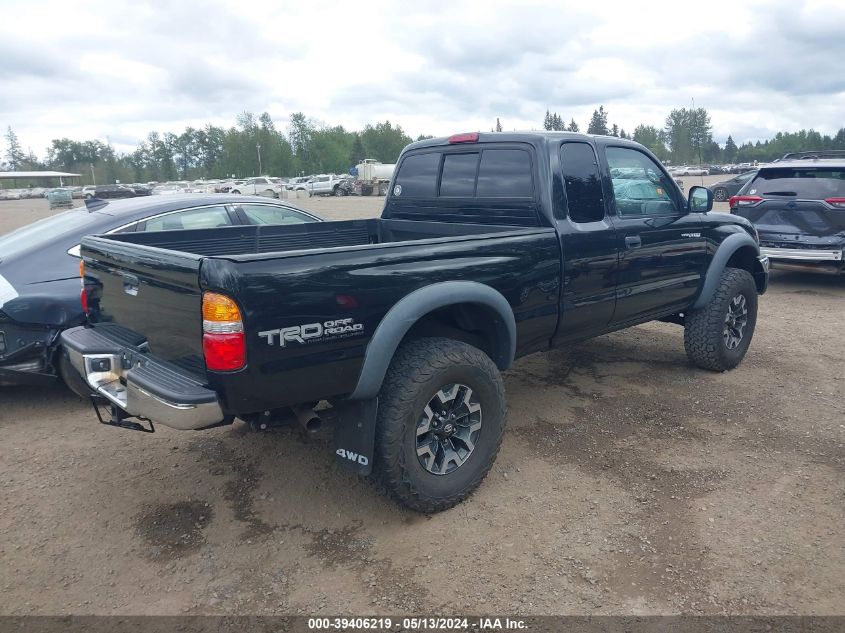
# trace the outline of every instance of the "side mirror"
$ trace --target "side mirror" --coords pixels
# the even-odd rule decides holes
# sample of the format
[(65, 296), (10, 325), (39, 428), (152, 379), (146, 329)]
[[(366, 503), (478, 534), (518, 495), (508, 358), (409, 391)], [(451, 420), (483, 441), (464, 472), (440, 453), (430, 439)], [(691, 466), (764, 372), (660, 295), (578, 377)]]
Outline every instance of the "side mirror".
[(688, 208), (690, 213), (706, 213), (712, 210), (714, 201), (713, 194), (710, 190), (705, 187), (699, 186), (694, 186), (690, 188), (688, 196)]

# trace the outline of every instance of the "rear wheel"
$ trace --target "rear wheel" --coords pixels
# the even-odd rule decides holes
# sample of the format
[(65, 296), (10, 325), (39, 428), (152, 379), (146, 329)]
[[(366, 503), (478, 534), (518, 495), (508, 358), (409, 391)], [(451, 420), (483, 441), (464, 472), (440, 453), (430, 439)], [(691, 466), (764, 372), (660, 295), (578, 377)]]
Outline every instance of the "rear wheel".
[(748, 271), (734, 268), (726, 268), (721, 275), (720, 281), (713, 296), (707, 305), (686, 315), (684, 338), (685, 350), (690, 361), (701, 368), (717, 371), (725, 371), (738, 365), (746, 354), (755, 329), (758, 303), (758, 297), (754, 279)]
[(241, 193), (241, 191), (236, 189), (234, 189), (229, 193), (233, 194), (237, 194), (240, 195)]
[(505, 421), (505, 400), (503, 383), (496, 365), (481, 350), (462, 342), (440, 338), (427, 338), (414, 341), (400, 347), (391, 363), (380, 393), (376, 436), (375, 473), (393, 497), (408, 507), (421, 512), (437, 512), (453, 506), (466, 498), (477, 488), (492, 466), (500, 447)]
[(727, 189), (720, 187), (713, 190), (713, 194), (716, 201), (724, 201), (728, 199), (727, 193)]

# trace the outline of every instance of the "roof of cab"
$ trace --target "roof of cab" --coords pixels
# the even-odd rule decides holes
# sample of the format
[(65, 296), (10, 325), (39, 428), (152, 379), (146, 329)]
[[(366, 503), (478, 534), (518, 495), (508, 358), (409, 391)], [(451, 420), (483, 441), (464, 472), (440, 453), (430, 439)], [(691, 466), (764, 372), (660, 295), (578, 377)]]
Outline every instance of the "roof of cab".
[(638, 143), (630, 140), (612, 136), (588, 134), (560, 131), (543, 131), (483, 132), (478, 132), (478, 140), (453, 144), (448, 143), (451, 137), (439, 137), (417, 141), (407, 146), (405, 151), (438, 146), (470, 146), (477, 143), (513, 142), (529, 143), (533, 145), (538, 145), (561, 140), (604, 142), (611, 141), (615, 144), (628, 145), (640, 147)]

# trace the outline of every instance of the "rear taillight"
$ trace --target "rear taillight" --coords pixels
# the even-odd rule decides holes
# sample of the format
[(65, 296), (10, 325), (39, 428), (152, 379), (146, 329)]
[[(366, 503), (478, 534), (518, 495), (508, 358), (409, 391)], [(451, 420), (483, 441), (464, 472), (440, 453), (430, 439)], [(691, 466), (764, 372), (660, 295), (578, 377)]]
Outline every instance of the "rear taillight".
[(741, 207), (752, 206), (763, 200), (763, 198), (759, 196), (750, 196), (736, 195), (731, 197), (729, 201), (729, 205), (731, 208), (736, 207)]
[(828, 198), (824, 201), (833, 206), (839, 208), (845, 208), (845, 198), (841, 197), (837, 197), (833, 198)]
[(80, 260), (79, 265), (79, 270), (81, 286), (80, 296), (80, 300), (82, 307), (83, 311), (87, 316), (89, 309), (88, 302), (88, 298), (85, 285), (85, 271), (84, 260)]
[(478, 142), (479, 136), (480, 135), (476, 132), (472, 133), (466, 133), (453, 135), (448, 138), (448, 144), (470, 143)]
[(214, 371), (232, 371), (240, 369), (245, 365), (245, 339), (241, 314), (237, 304), (230, 298), (219, 293), (207, 292), (203, 294), (202, 308), (203, 324), (203, 350), (207, 369)]

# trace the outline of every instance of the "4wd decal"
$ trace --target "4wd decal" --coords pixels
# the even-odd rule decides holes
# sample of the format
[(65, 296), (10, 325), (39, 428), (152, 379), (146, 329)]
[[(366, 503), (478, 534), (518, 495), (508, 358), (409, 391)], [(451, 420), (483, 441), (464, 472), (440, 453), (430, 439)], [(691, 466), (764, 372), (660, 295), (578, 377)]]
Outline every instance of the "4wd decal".
[(291, 343), (304, 344), (314, 342), (319, 342), (338, 339), (363, 333), (364, 327), (362, 323), (357, 323), (351, 318), (331, 320), (323, 322), (312, 323), (271, 330), (262, 331), (258, 333), (259, 336), (267, 339), (267, 343), (272, 346), (278, 343), (282, 348)]

